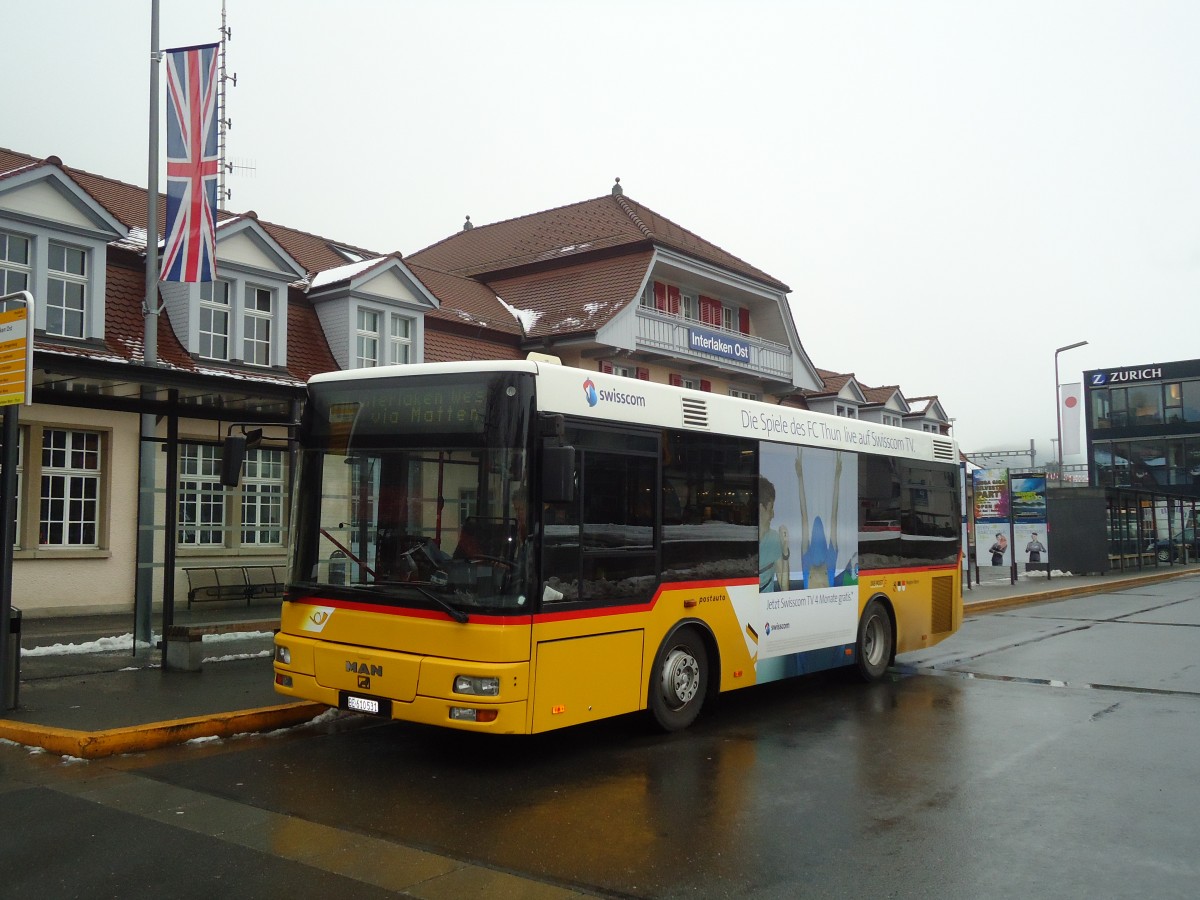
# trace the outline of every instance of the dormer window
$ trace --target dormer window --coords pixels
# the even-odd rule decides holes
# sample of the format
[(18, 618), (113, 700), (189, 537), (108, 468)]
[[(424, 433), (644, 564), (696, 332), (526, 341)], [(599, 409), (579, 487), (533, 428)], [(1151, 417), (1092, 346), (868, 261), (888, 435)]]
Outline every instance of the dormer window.
[(349, 248), (337, 245), (330, 245), (331, 249), (349, 263), (362, 262), (368, 258), (360, 252)]
[(390, 361), (394, 364), (408, 364), (412, 359), (412, 339), (413, 319), (397, 313), (392, 313), (389, 339)]
[(379, 363), (379, 324), (380, 314), (376, 311), (360, 307), (357, 312), (356, 358), (355, 364), (356, 368), (376, 367)]
[(230, 286), (228, 282), (219, 280), (200, 284), (199, 355), (204, 358), (224, 361), (228, 359), (230, 312)]
[(46, 316), (46, 330), (48, 334), (67, 337), (82, 338), (86, 336), (85, 323), (85, 308), (88, 287), (87, 254), (85, 250), (54, 241), (48, 244)]
[(30, 242), (28, 238), (8, 232), (0, 231), (0, 294), (7, 294), (28, 289), (30, 278)]
[(248, 286), (246, 290), (246, 299), (243, 322), (243, 340), (244, 362), (250, 365), (267, 366), (271, 365), (271, 338), (273, 310), (273, 292), (265, 287)]

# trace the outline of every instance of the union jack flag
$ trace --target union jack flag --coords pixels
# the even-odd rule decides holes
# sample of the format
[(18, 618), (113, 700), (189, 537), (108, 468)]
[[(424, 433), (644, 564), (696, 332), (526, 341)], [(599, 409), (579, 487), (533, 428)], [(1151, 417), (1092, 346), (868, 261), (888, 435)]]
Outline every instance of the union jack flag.
[(209, 282), (215, 278), (215, 229), (218, 173), (217, 98), (218, 43), (167, 50), (167, 189), (166, 238), (160, 280), (183, 282)]

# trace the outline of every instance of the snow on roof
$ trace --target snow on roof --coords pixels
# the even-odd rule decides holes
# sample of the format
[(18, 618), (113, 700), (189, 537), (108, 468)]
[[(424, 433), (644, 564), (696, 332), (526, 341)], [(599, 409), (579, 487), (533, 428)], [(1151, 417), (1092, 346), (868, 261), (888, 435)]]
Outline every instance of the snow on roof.
[(501, 297), (497, 296), (496, 299), (503, 307), (511, 313), (521, 326), (527, 336), (535, 326), (542, 313), (534, 310), (520, 310), (515, 308), (506, 302)]
[(324, 286), (351, 279), (370, 270), (388, 257), (375, 257), (375, 258), (354, 262), (341, 266), (319, 272), (312, 278), (311, 289), (317, 289)]

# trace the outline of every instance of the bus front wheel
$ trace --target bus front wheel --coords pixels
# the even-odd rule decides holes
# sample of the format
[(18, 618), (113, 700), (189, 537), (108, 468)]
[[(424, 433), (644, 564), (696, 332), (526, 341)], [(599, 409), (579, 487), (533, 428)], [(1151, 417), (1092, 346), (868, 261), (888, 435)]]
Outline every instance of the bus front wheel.
[(684, 628), (672, 634), (660, 649), (653, 670), (649, 693), (649, 708), (657, 725), (665, 731), (675, 731), (688, 727), (696, 718), (704, 702), (707, 691), (708, 671), (707, 652), (703, 641), (694, 629)]
[(875, 598), (866, 605), (859, 624), (856, 648), (856, 666), (858, 674), (864, 681), (873, 682), (881, 679), (891, 663), (894, 652), (894, 641), (891, 617), (885, 605)]

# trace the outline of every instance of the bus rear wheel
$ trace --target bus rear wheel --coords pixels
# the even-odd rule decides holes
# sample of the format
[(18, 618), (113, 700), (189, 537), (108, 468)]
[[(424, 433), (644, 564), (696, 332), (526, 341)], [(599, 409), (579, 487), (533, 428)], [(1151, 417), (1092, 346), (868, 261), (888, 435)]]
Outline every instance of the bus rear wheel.
[(649, 691), (648, 706), (657, 725), (665, 731), (675, 731), (688, 727), (697, 717), (706, 697), (708, 684), (708, 659), (704, 642), (694, 629), (684, 628), (673, 633), (660, 649), (654, 665)]
[(894, 652), (894, 643), (892, 621), (886, 606), (875, 598), (866, 605), (859, 624), (855, 658), (858, 675), (864, 681), (873, 682), (881, 679), (891, 663)]

